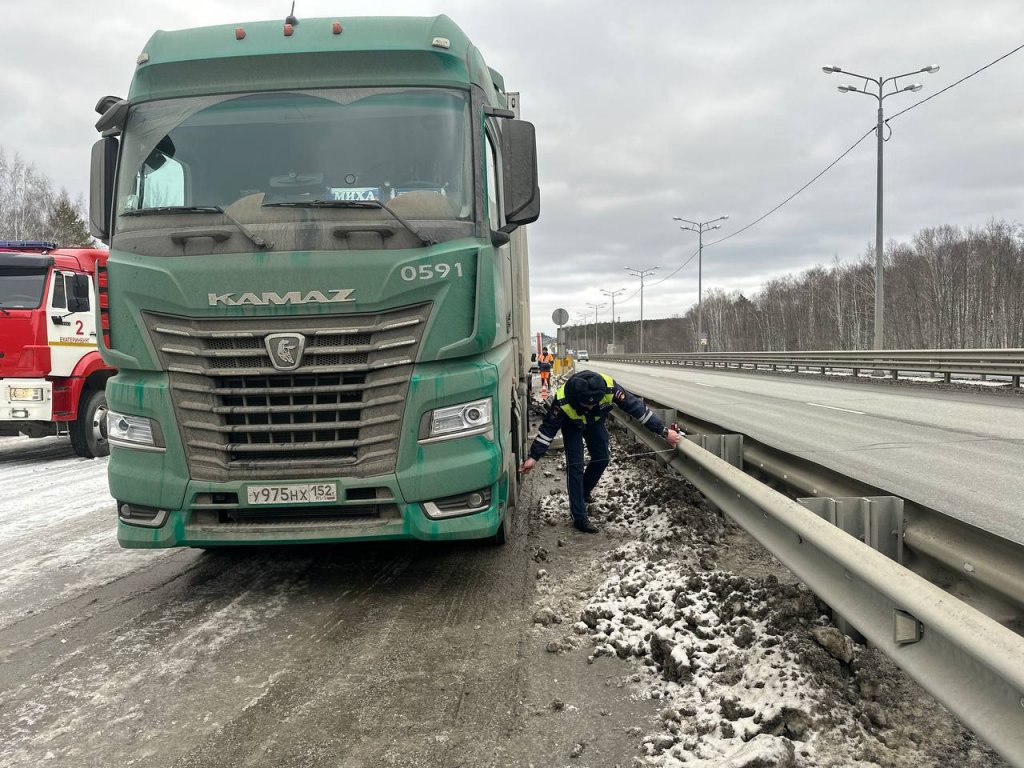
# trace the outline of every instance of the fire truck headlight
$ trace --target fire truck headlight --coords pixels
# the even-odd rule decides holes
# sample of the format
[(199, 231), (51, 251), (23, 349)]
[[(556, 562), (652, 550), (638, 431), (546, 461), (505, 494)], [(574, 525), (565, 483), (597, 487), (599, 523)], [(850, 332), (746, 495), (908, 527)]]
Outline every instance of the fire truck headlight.
[(436, 409), (428, 414), (429, 427), (426, 431), (425, 440), (436, 440), (488, 433), (492, 427), (492, 400), (488, 398), (448, 407)]
[(38, 402), (44, 400), (44, 389), (41, 387), (10, 387), (9, 392), (9, 398), (12, 402), (17, 401), (21, 402), (30, 401)]
[(121, 414), (113, 411), (107, 411), (107, 437), (111, 445), (148, 450), (164, 450), (164, 445), (158, 424), (149, 418)]

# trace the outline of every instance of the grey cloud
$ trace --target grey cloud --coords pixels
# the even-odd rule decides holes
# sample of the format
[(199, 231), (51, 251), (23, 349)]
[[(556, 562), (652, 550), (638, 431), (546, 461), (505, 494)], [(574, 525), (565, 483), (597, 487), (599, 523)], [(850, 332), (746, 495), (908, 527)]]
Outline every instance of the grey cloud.
[[(530, 232), (534, 330), (552, 332), (551, 311), (563, 305), (575, 319), (590, 303), (606, 301), (599, 289), (627, 288), (615, 307), (623, 320), (639, 317), (639, 283), (623, 267), (662, 265), (645, 292), (645, 317), (681, 314), (696, 301), (697, 259), (666, 280), (697, 248), (696, 235), (680, 231), (671, 217), (712, 218), (727, 212), (731, 218), (709, 241), (735, 231), (771, 209), (821, 170), (875, 124), (875, 100), (834, 90), (849, 77), (821, 73), (824, 63), (885, 76), (938, 62), (941, 72), (917, 77), (926, 89), (886, 100), (886, 114), (891, 116), (1017, 46), (1024, 23), (1024, 6), (1012, 0), (967, 4), (951, 0), (843, 3), (659, 0), (632, 3), (526, 0), (513, 4), (461, 0), (442, 3), (390, 0), (359, 11), (394, 15), (446, 13), (462, 26), (513, 90), (522, 91), (523, 114), (539, 129), (543, 213)], [(29, 160), (74, 196), (87, 192), (89, 148), (94, 140), (92, 104), (105, 93), (125, 93), (136, 56), (153, 30), (283, 17), (289, 3), (278, 0), (222, 1), (185, 5), (165, 0), (106, 3), (101, 12), (83, 4), (43, 0), (20, 10), (35, 32), (6, 38), (0, 92), (8, 106), (0, 132), (0, 144)], [(1024, 51), (891, 122), (892, 136), (885, 146), (886, 237), (907, 240), (924, 227), (948, 224), (979, 227), (991, 218), (1020, 219), (1024, 155), (1020, 150), (1020, 90)], [(874, 237), (875, 151), (873, 134), (806, 192), (757, 226), (703, 252), (703, 287), (753, 292), (767, 278), (841, 260), (860, 261)], [(353, 9), (331, 0), (298, 0), (299, 16), (331, 16)]]

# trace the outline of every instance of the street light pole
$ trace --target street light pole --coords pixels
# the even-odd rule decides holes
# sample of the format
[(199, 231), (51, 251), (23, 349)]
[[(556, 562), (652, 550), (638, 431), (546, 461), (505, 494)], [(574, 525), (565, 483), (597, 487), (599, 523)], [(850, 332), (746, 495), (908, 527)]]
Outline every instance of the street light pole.
[(599, 304), (595, 303), (588, 303), (587, 306), (594, 310), (595, 318), (595, 323), (594, 352), (600, 353), (598, 346), (598, 310), (608, 305), (604, 303)]
[(576, 321), (583, 320), (584, 340), (584, 345), (581, 347), (577, 346), (577, 350), (581, 349), (589, 349), (588, 338), (588, 330), (587, 326), (589, 322), (589, 313), (580, 313)]
[[(879, 350), (884, 349), (884, 341), (883, 228), (883, 129), (884, 125), (883, 108), (883, 99), (898, 93), (920, 91), (923, 86), (919, 83), (913, 83), (901, 88), (896, 81), (901, 78), (922, 73), (935, 73), (941, 68), (937, 65), (929, 65), (914, 71), (886, 78), (881, 77), (875, 78), (865, 76), (834, 66), (826, 66), (821, 69), (827, 74), (839, 73), (846, 74), (864, 81), (859, 87), (855, 85), (839, 85), (838, 90), (843, 93), (861, 93), (876, 98), (878, 103), (876, 132), (877, 140), (876, 203), (875, 283), (874, 330), (874, 349)], [(886, 83), (893, 83), (893, 90), (884, 93)], [(875, 86), (871, 91), (867, 90), (869, 82)]]
[(640, 334), (639, 351), (641, 355), (644, 351), (643, 334), (643, 311), (644, 281), (645, 277), (653, 275), (655, 270), (659, 269), (661, 266), (655, 266), (643, 269), (636, 269), (628, 266), (624, 269), (631, 272), (632, 276), (639, 277), (641, 281), (640, 294)]
[(604, 289), (600, 289), (602, 293), (611, 298), (612, 318), (612, 343), (613, 349), (616, 345), (615, 320), (615, 297), (625, 291), (625, 289), (620, 289), (613, 291), (609, 291)]
[(702, 320), (702, 262), (703, 232), (717, 229), (721, 226), (715, 223), (729, 218), (727, 214), (708, 221), (700, 222), (687, 220), (680, 217), (672, 217), (676, 221), (683, 222), (689, 226), (681, 225), (680, 229), (696, 232), (699, 236), (698, 265), (698, 352), (702, 350), (704, 342)]

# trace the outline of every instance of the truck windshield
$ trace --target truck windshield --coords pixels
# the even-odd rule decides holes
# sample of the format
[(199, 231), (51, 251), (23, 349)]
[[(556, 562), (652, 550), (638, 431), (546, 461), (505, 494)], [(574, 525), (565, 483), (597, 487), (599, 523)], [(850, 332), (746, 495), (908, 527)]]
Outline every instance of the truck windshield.
[(47, 269), (4, 266), (0, 268), (0, 308), (7, 309), (19, 309), (38, 308), (41, 303), (47, 275)]
[[(151, 209), (182, 206), (223, 208), (251, 221), (275, 205), (322, 201), (381, 201), (408, 219), (471, 220), (474, 214), (468, 96), (458, 91), (416, 88), (381, 89), (338, 89), (189, 98), (139, 104), (133, 108), (124, 132), (118, 184), (117, 216), (136, 216)], [(339, 208), (310, 206), (307, 217), (337, 217)]]

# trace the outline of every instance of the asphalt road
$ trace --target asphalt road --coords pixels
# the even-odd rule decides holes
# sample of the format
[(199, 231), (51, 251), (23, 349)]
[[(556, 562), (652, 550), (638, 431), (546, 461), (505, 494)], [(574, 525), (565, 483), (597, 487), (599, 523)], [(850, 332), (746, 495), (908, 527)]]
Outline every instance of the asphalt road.
[[(0, 439), (0, 630), (0, 767), (243, 766), (362, 768), (561, 765), (579, 740), (600, 765), (629, 765), (639, 746), (639, 736), (624, 738), (628, 729), (657, 722), (657, 702), (631, 700), (629, 689), (609, 689), (582, 654), (567, 656), (545, 652), (546, 639), (534, 626), (539, 545), (560, 554), (562, 569), (584, 568), (579, 588), (592, 587), (603, 574), (586, 570), (596, 551), (614, 544), (604, 537), (572, 537), (568, 530), (530, 521), (542, 474), (525, 483), (513, 541), (507, 545), (402, 543), (242, 549), (208, 553), (191, 550), (121, 550), (116, 543), (114, 503), (107, 494), (105, 460), (78, 460), (64, 440)], [(580, 705), (554, 713), (550, 705), (555, 698)]]
[(816, 462), (1019, 543), (1024, 541), (1024, 398), (919, 387), (805, 379), (797, 377), (596, 362), (586, 366), (610, 374), (623, 385), (667, 405), (750, 436), (762, 442)]
[[(876, 655), (862, 654), (855, 670), (839, 671), (838, 662), (806, 632), (818, 609), (785, 582), (793, 577), (763, 551), (722, 523), (674, 479), (659, 481), (652, 467), (610, 467), (597, 537), (576, 533), (568, 526), (562, 473), (554, 456), (526, 479), (511, 542), (502, 548), (473, 543), (254, 548), (208, 553), (186, 550), (121, 550), (115, 541), (115, 510), (106, 488), (105, 461), (77, 459), (65, 440), (0, 439), (0, 768), (222, 768), (617, 768), (647, 754), (649, 765), (676, 766), (683, 755), (701, 765), (767, 765), (811, 747), (825, 765), (884, 765), (890, 768), (942, 765), (992, 768), (1002, 764), (941, 708)], [(672, 684), (655, 665), (652, 647), (630, 662), (594, 646), (623, 640), (611, 621), (640, 636), (694, 578), (775, 595), (763, 608), (729, 593), (728, 614), (750, 610), (762, 619), (739, 618), (756, 635), (780, 621), (779, 635), (738, 643), (724, 617), (713, 644), (702, 633), (688, 639), (715, 672)], [(789, 684), (804, 735), (795, 742), (779, 736), (778, 695)], [(594, 603), (611, 635), (577, 627), (585, 606)], [(698, 612), (712, 627), (726, 611), (706, 589)], [(772, 660), (781, 640), (794, 648), (788, 667)], [(739, 696), (766, 710), (729, 710), (725, 703)], [(748, 743), (736, 730), (740, 719), (760, 734)], [(673, 609), (664, 620), (690, 634)], [(813, 717), (815, 734), (804, 732)]]

